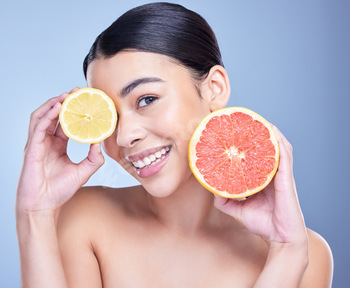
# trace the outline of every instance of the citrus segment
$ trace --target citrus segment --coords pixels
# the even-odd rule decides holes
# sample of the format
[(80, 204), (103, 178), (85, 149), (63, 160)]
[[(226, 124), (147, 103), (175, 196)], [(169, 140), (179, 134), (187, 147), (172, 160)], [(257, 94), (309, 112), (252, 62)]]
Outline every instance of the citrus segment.
[(117, 113), (113, 101), (102, 91), (94, 88), (86, 87), (78, 90), (67, 96), (61, 107), (59, 118), (62, 129), (67, 136), (73, 140), (82, 143), (97, 143), (102, 141), (111, 135), (115, 129), (117, 121)]
[(194, 133), (189, 144), (189, 162), (192, 172), (201, 184), (210, 191), (226, 198), (244, 198), (258, 192), (267, 186), (272, 179), (278, 167), (279, 155), (279, 149), (277, 140), (270, 125), (263, 117), (248, 109), (240, 107), (231, 107), (218, 110), (210, 114), (201, 121)]

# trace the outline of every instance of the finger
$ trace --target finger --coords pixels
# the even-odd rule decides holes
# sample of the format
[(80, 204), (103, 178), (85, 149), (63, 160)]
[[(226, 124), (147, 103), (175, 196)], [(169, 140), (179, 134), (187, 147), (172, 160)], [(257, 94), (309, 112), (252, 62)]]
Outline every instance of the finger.
[(60, 103), (64, 103), (63, 102), (67, 96), (68, 96), (72, 93), (70, 92), (67, 92), (63, 93), (57, 97)]
[[(68, 141), (69, 138), (67, 137), (63, 131), (61, 126), (60, 123), (58, 123), (55, 130), (54, 135), (64, 140)], [(59, 102), (63, 102), (67, 96), (68, 96), (81, 88), (77, 87), (74, 87), (69, 93), (65, 93), (59, 96), (61, 101)]]
[(78, 90), (80, 89), (80, 87), (76, 87), (72, 89), (69, 93), (69, 94), (73, 93)]
[(33, 143), (41, 143), (45, 138), (48, 133), (52, 134), (55, 128), (57, 121), (61, 105), (59, 102), (55, 102), (57, 103), (52, 107), (52, 109), (47, 112), (45, 116), (44, 116), (39, 120), (34, 128), (34, 130), (31, 138)]
[(51, 109), (53, 108), (53, 107), (58, 101), (57, 97), (53, 97), (55, 98), (52, 98), (47, 101), (37, 109), (31, 114), (30, 119), (28, 134), (28, 138), (29, 138), (33, 131), (35, 126), (40, 119)]
[(89, 152), (87, 157), (78, 164), (78, 171), (77, 169), (79, 180), (81, 185), (84, 185), (88, 180), (104, 163), (104, 158), (101, 152), (101, 145), (102, 144), (99, 143), (95, 144), (91, 144)]
[(289, 142), (280, 131), (277, 127), (273, 126), (273, 129), (279, 144), (279, 167), (278, 169), (292, 174), (293, 166), (293, 152), (292, 146)]
[(67, 137), (63, 131), (63, 130), (59, 122), (58, 123), (56, 127), (56, 131), (55, 129), (54, 135), (66, 141), (68, 141), (69, 138)]
[(52, 109), (57, 102), (61, 102), (62, 103), (65, 97), (69, 94), (65, 92), (59, 96), (52, 98), (47, 101), (37, 109), (31, 114), (31, 118), (29, 126), (28, 138), (29, 138), (34, 129), (34, 128), (39, 120), (45, 115), (46, 115), (48, 111)]
[(214, 195), (214, 205), (219, 207), (223, 207), (226, 203), (227, 205), (227, 203), (229, 199), (227, 198), (222, 197), (215, 194)]
[(282, 133), (276, 126), (272, 125), (272, 128), (280, 145), (283, 145), (285, 149), (285, 150), (292, 159), (293, 152), (292, 154), (293, 150), (292, 145), (290, 143)]
[(62, 94), (57, 97), (60, 103), (63, 103), (64, 101), (67, 97), (68, 96), (74, 92), (80, 89), (79, 87), (77, 87), (73, 88), (70, 92), (66, 92)]
[(279, 158), (279, 164), (277, 172), (275, 176), (274, 186), (276, 193), (275, 198), (276, 196), (276, 201), (279, 201), (288, 194), (289, 199), (297, 199), (296, 192), (296, 187), (294, 178), (293, 173), (293, 151), (292, 146), (288, 140), (284, 136), (277, 127), (273, 127), (275, 133), (279, 143), (279, 149), (280, 153)]
[[(66, 141), (68, 141), (69, 138), (67, 137), (63, 131), (61, 126), (59, 122), (58, 121), (56, 128), (55, 126), (55, 131), (52, 133), (56, 136)], [(63, 103), (63, 102), (67, 96), (68, 96), (81, 88), (77, 87), (74, 87), (69, 93), (64, 93), (59, 96), (58, 95), (59, 101), (59, 102)]]
[(235, 218), (236, 220), (241, 221), (241, 213), (242, 209), (241, 209), (244, 202), (242, 201), (224, 198), (220, 196), (216, 195), (215, 194), (214, 202), (214, 206), (221, 211)]

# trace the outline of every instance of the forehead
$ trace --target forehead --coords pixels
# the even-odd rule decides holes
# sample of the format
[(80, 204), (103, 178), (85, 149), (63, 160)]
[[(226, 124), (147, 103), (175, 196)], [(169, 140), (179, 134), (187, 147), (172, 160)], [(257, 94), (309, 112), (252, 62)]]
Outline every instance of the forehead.
[(127, 83), (139, 78), (154, 77), (159, 78), (165, 81), (180, 77), (189, 77), (190, 75), (188, 71), (182, 66), (176, 63), (176, 61), (167, 56), (155, 53), (135, 51), (122, 51), (110, 58), (101, 58), (93, 60), (90, 64), (87, 70), (87, 80), (88, 86), (101, 89), (104, 87), (108, 86), (112, 83), (117, 86), (121, 87)]

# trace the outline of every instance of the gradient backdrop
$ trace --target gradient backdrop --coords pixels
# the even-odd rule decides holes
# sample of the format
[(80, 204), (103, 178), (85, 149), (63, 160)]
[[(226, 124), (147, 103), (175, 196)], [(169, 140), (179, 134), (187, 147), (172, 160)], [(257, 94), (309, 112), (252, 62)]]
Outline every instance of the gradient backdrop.
[[(350, 1), (300, 1), (237, 1), (202, 1), (173, 1), (182, 4), (202, 14), (212, 26), (217, 35), (222, 51), (224, 62), (231, 80), (232, 92), (229, 106), (244, 106), (256, 111), (280, 128), (294, 148), (295, 176), (301, 204), (307, 225), (321, 234), (329, 243), (333, 251), (335, 263), (334, 287), (349, 287), (349, 269), (350, 249), (348, 244), (350, 234), (348, 210), (349, 202), (350, 159), (349, 150), (349, 120), (348, 116), (350, 89)], [(28, 123), (31, 112), (49, 98), (78, 86), (86, 86), (82, 71), (82, 61), (96, 36), (126, 10), (149, 1), (73, 1), (3, 1), (0, 6), (1, 52), (0, 78), (1, 84), (0, 126), (1, 144), (1, 180), (2, 186), (0, 206), (0, 287), (20, 287), (19, 260), (15, 227), (14, 209), (16, 185), (21, 166), (23, 149), (26, 141)], [(93, 176), (89, 183), (117, 186), (132, 185), (136, 183), (118, 166), (109, 161)], [(74, 161), (79, 161), (85, 157), (88, 147), (82, 144), (69, 143), (69, 153)]]

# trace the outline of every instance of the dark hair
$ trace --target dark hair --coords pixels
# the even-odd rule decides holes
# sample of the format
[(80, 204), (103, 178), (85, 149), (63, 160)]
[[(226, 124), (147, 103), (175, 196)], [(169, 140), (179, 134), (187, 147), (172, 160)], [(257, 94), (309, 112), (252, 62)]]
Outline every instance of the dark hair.
[(208, 23), (200, 15), (177, 4), (158, 2), (143, 5), (130, 10), (117, 19), (117, 20), (97, 37), (83, 63), (84, 74), (86, 78), (87, 67), (94, 59), (111, 57), (123, 50), (134, 49), (139, 51), (159, 53), (173, 58), (180, 64), (190, 69), (196, 78), (200, 79), (206, 76), (213, 65), (223, 65), (221, 55), (215, 35)]

